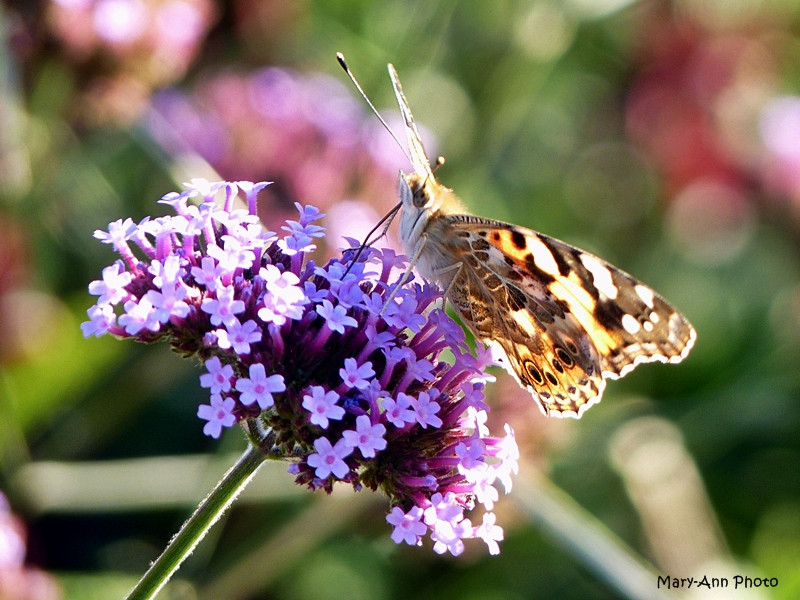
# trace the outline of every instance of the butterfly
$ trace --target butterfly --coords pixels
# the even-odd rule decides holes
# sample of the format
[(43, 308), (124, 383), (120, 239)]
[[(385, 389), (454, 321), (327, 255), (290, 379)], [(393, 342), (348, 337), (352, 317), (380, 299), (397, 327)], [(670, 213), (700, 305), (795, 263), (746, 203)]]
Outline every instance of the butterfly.
[[(413, 173), (400, 172), (398, 179), (400, 236), (411, 262), (423, 278), (441, 285), (456, 313), (477, 339), (496, 348), (500, 363), (529, 391), (545, 415), (579, 418), (588, 407), (600, 401), (607, 379), (621, 378), (643, 362), (679, 363), (689, 354), (697, 334), (687, 319), (648, 286), (597, 256), (527, 228), (467, 214), (457, 196), (437, 181), (395, 69), (390, 63), (388, 68), (395, 95), (402, 115)], [(340, 63), (349, 72), (341, 56)]]

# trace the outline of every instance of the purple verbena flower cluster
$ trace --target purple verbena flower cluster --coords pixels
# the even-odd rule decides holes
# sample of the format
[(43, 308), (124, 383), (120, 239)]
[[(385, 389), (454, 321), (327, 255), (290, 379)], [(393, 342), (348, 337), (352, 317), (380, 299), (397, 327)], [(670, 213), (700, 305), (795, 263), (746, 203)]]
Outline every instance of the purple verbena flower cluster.
[[(99, 297), (82, 327), (85, 337), (107, 334), (149, 342), (165, 340), (183, 354), (200, 356), (206, 369), (199, 382), (210, 391), (210, 401), (197, 409), (207, 435), (218, 438), (223, 430), (241, 422), (254, 440), (272, 458), (290, 459), (297, 483), (330, 492), (335, 481), (386, 492), (393, 507), (386, 520), (393, 526), (392, 540), (417, 545), (427, 532), (437, 552), (462, 553), (464, 538), (482, 538), (494, 555), (504, 534), (490, 511), (498, 497), (497, 483), (510, 491), (512, 474), (517, 470), (518, 451), (509, 425), (503, 437), (490, 437), (486, 424), (488, 407), (483, 401), (484, 370), (491, 360), (485, 348), (471, 354), (461, 328), (434, 304), (442, 294), (430, 285), (397, 285), (407, 265), (393, 251), (365, 248), (358, 258), (354, 249), (320, 267), (309, 257), (324, 229), (313, 222), (323, 216), (313, 206), (299, 207), (299, 220), (286, 223), (283, 237), (264, 230), (256, 217), (256, 195), (266, 184), (194, 181), (185, 192), (168, 194), (161, 200), (174, 208), (177, 215), (134, 223), (129, 219), (116, 221), (95, 237), (114, 246), (122, 258), (103, 270), (103, 279), (90, 283), (89, 292)], [(479, 502), (487, 510), (477, 527), (463, 515)], [(247, 198), (248, 210), (233, 208), (239, 191)], [(439, 359), (445, 348), (453, 352), (452, 364)], [(225, 198), (221, 206), (214, 201), (220, 191)]]

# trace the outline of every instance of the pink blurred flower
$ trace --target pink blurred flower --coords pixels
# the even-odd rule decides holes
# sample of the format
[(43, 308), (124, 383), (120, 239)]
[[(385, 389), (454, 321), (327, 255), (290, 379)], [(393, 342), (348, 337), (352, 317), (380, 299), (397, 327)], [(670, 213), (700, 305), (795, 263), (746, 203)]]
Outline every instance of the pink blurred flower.
[(4, 495), (0, 491), (0, 597), (4, 600), (59, 600), (63, 597), (53, 577), (37, 568), (24, 566), (24, 560), (27, 549), (27, 544), (25, 528), (21, 520), (12, 513)]
[(759, 122), (759, 131), (765, 154), (764, 158), (763, 173), (768, 190), (777, 195), (787, 195), (796, 201), (800, 201), (800, 96), (780, 96), (774, 98), (763, 107)]
[(199, 51), (207, 33), (217, 18), (217, 8), (211, 0), (50, 0), (46, 7), (47, 24), (53, 35), (61, 42), (62, 50), (75, 65), (84, 92), (76, 105), (83, 120), (93, 123), (134, 121), (146, 105), (146, 100), (153, 89), (172, 83), (183, 77)]

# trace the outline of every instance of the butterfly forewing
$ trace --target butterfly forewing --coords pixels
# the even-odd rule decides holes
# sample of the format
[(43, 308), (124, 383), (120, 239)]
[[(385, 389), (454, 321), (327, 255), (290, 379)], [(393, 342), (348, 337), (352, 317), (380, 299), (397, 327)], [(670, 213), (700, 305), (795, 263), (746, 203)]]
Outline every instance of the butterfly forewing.
[(644, 361), (680, 362), (692, 348), (696, 335), (688, 321), (651, 288), (594, 255), (529, 229), (464, 214), (455, 195), (436, 181), (394, 67), (388, 66), (395, 94), (403, 116), (414, 173), (399, 177), (402, 208), (400, 232), (406, 251), (424, 278), (438, 282), (463, 321), (481, 341), (497, 346), (504, 355), (503, 364), (536, 399), (545, 414), (580, 417), (587, 407), (599, 401), (607, 378), (619, 378)]

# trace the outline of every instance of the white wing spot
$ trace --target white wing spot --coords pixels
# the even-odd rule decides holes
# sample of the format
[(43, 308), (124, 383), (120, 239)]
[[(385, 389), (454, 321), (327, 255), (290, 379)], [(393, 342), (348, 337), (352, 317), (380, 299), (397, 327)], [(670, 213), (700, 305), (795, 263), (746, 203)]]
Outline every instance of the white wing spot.
[(532, 338), (535, 338), (537, 333), (535, 324), (527, 310), (516, 311), (510, 313), (513, 319), (525, 333), (527, 335)]
[(654, 323), (658, 323), (660, 319), (659, 315), (654, 311), (652, 312), (651, 312), (648, 319)]
[(608, 298), (613, 299), (617, 297), (619, 290), (613, 282), (610, 270), (594, 257), (585, 253), (580, 255), (580, 259), (586, 269), (592, 273), (595, 287)]
[(636, 334), (640, 329), (640, 325), (636, 318), (629, 314), (624, 314), (621, 320), (621, 323), (623, 327), (628, 333), (632, 334)]
[(644, 330), (648, 332), (652, 332), (654, 330), (654, 326), (652, 322), (648, 321), (645, 321), (642, 326)]
[(635, 291), (644, 303), (650, 308), (654, 308), (654, 292), (649, 288), (638, 283), (635, 287)]
[(532, 236), (527, 238), (527, 248), (533, 256), (536, 266), (553, 277), (557, 277), (559, 274), (558, 266), (551, 252), (538, 238)]

